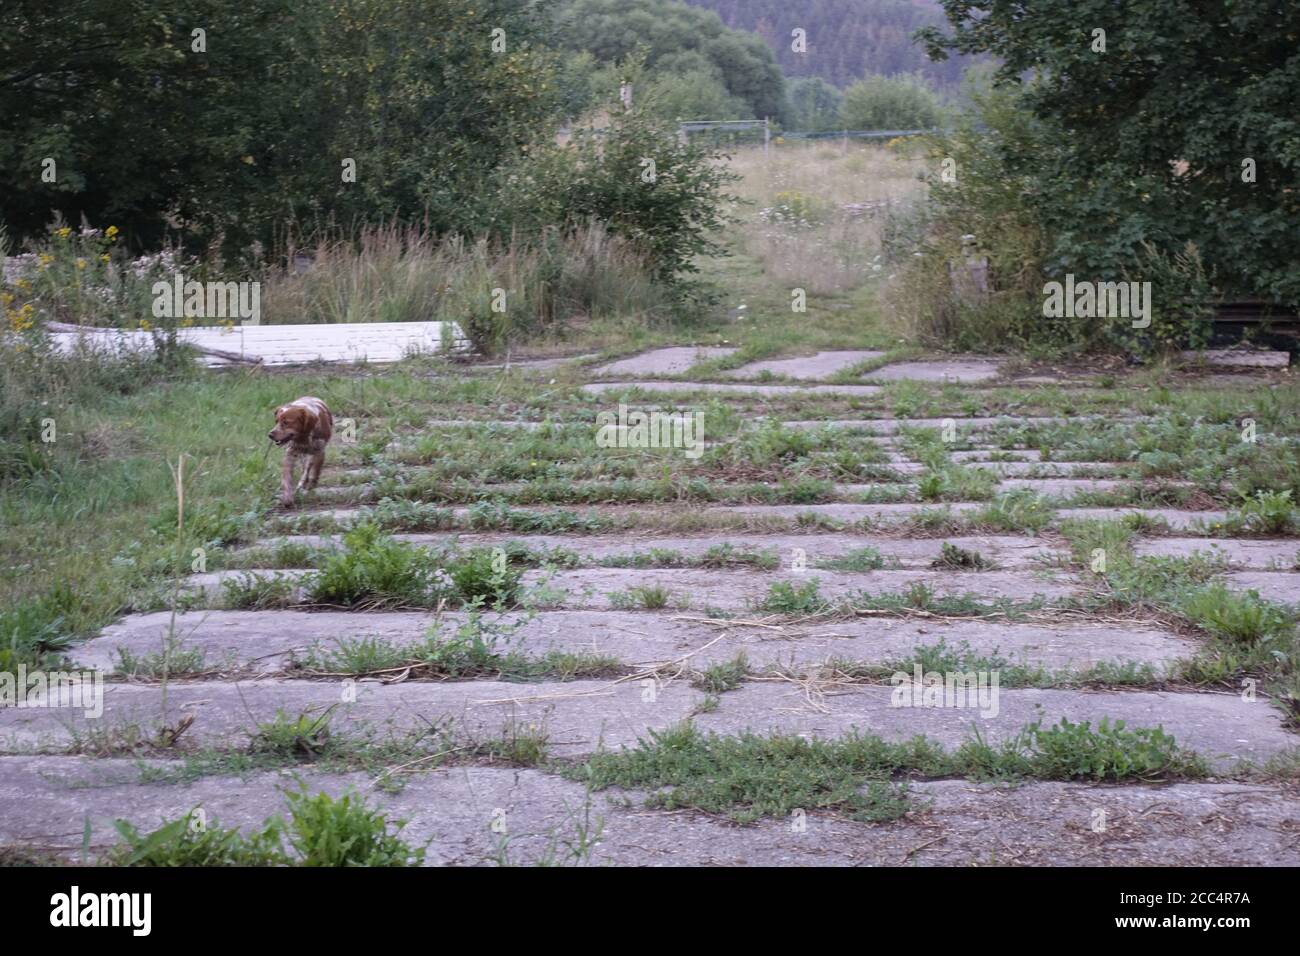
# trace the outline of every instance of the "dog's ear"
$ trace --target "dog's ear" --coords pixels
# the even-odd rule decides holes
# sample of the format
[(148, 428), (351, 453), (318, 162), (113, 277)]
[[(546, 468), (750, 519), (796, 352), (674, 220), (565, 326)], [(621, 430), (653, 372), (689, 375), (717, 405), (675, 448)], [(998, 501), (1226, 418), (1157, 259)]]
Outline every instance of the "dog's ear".
[(310, 409), (300, 406), (298, 409), (302, 423), (300, 434), (304, 437), (312, 436), (316, 431), (319, 419), (317, 414)]
[(277, 421), (277, 423), (281, 415), (289, 406), (287, 405), (282, 405), (277, 407), (274, 411), (274, 415)]

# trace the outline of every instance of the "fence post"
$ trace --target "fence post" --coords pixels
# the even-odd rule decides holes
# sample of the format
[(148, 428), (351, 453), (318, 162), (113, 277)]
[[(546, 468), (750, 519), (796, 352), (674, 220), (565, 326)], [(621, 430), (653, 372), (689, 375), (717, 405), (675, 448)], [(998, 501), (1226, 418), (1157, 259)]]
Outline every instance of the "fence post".
[(770, 117), (765, 117), (764, 124), (765, 135), (764, 142), (764, 150), (766, 156), (769, 152), (770, 140)]

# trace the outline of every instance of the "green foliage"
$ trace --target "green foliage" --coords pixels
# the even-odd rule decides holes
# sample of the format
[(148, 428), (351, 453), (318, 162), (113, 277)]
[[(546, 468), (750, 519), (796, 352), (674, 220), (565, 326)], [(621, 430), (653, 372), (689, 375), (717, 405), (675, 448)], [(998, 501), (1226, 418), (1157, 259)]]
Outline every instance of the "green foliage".
[[(553, 41), (563, 51), (590, 53), (598, 64), (618, 64), (641, 52), (654, 76), (703, 76), (712, 81), (720, 81), (729, 96), (743, 103), (751, 116), (781, 118), (785, 107), (785, 80), (769, 48), (757, 35), (726, 29), (716, 15), (670, 0), (567, 0), (556, 5)], [(595, 103), (580, 100), (575, 105), (582, 109)]]
[(145, 834), (126, 821), (117, 819), (114, 824), (123, 842), (108, 853), (104, 862), (122, 866), (183, 867), (206, 866), (413, 866), (422, 863), (425, 851), (408, 845), (397, 836), (405, 824), (399, 822), (391, 834), (387, 818), (352, 793), (335, 798), (323, 792), (313, 795), (304, 790), (285, 792), (290, 819), (277, 816), (267, 821), (262, 829), (245, 837), (237, 828), (226, 829), (204, 820), (192, 811)]
[(792, 615), (812, 615), (824, 613), (831, 607), (831, 603), (820, 594), (818, 579), (812, 579), (802, 584), (796, 584), (786, 581), (779, 581), (769, 586), (768, 592), (764, 599), (758, 606), (758, 610), (770, 613)]
[(522, 571), (511, 565), (505, 551), (483, 548), (443, 556), (385, 535), (376, 524), (361, 524), (344, 535), (344, 550), (324, 556), (318, 574), (310, 580), (311, 599), (316, 603), (359, 607), (427, 607), (489, 604), (496, 607), (513, 604), (519, 594)]
[(1294, 530), (1300, 521), (1290, 488), (1279, 491), (1256, 490), (1253, 496), (1244, 494), (1239, 505), (1230, 518), (1240, 524), (1244, 530), (1256, 533), (1283, 535)]
[(557, 222), (580, 226), (596, 220), (645, 255), (659, 279), (679, 283), (698, 270), (694, 260), (698, 255), (723, 252), (713, 234), (729, 221), (722, 208), (730, 198), (723, 189), (737, 177), (717, 164), (718, 154), (703, 145), (680, 142), (673, 125), (635, 112), (617, 112), (604, 132), (578, 131), (568, 146), (543, 143), (531, 149), (528, 158), (503, 172), (500, 208), (492, 227), (501, 232), (520, 227), (532, 232)]
[(234, 610), (256, 610), (289, 607), (296, 603), (296, 585), (292, 578), (278, 574), (261, 574), (243, 573), (225, 578), (221, 583), (222, 592), (220, 603), (223, 608)]
[[(290, 815), (287, 832), (296, 865), (311, 867), (373, 866), (394, 867), (417, 866), (423, 861), (425, 850), (411, 847), (388, 829), (388, 821), (383, 814), (367, 807), (362, 799), (352, 794), (334, 798), (323, 792), (312, 795), (305, 790), (286, 793)], [(398, 823), (395, 829), (400, 832), (405, 823)]]
[(1088, 722), (1076, 724), (1065, 719), (1046, 730), (1037, 722), (999, 745), (990, 745), (977, 734), (952, 753), (923, 736), (896, 743), (854, 731), (830, 741), (783, 734), (724, 736), (702, 733), (689, 722), (651, 733), (633, 748), (599, 753), (565, 772), (598, 790), (613, 787), (651, 791), (646, 805), (668, 809), (691, 808), (724, 815), (746, 824), (762, 817), (782, 817), (796, 810), (833, 810), (861, 820), (894, 820), (911, 809), (906, 787), (892, 778), (905, 774), (934, 778), (962, 774), (976, 777), (1108, 780), (1149, 780), (1205, 777), (1205, 761), (1181, 748), (1160, 728), (1127, 728), (1123, 721), (1102, 720), (1094, 731)]
[(821, 132), (844, 128), (840, 125), (840, 111), (844, 96), (840, 90), (818, 77), (804, 77), (791, 81), (788, 85), (788, 97), (790, 105), (787, 118), (787, 126), (794, 131)]
[[(231, 257), (243, 254), (248, 240), (274, 241), (276, 221), (353, 224), (405, 218), (443, 230), (472, 228), (484, 180), (503, 159), (537, 135), (553, 112), (555, 91), (549, 57), (536, 46), (540, 15), (524, 0), (257, 0), (235, 7), (212, 0), (166, 0), (144, 5), (98, 0), (72, 0), (56, 9), (35, 0), (18, 0), (0, 11), (0, 152), (6, 223), (15, 239), (38, 233), (55, 209), (71, 222), (119, 225), (133, 247), (155, 247), (174, 223), (194, 248), (222, 239)], [(41, 181), (45, 156), (59, 163), (56, 182)], [(343, 158), (356, 160), (356, 182), (342, 181)], [(490, 48), (495, 27), (509, 38), (504, 53)], [(195, 51), (194, 26), (206, 30), (206, 51)]]
[(694, 676), (691, 682), (692, 686), (711, 694), (724, 693), (738, 688), (744, 681), (749, 669), (747, 658), (743, 652), (728, 661), (716, 662)]
[(236, 828), (225, 829), (215, 823), (205, 824), (191, 811), (182, 817), (167, 823), (148, 833), (142, 833), (126, 820), (116, 820), (113, 825), (124, 843), (108, 852), (105, 863), (122, 866), (161, 867), (266, 866), (281, 865), (286, 862), (281, 847), (280, 823), (271, 821), (264, 829), (246, 837)]
[(854, 130), (886, 130), (929, 129), (940, 125), (942, 112), (937, 96), (921, 81), (913, 77), (892, 77), (877, 75), (870, 75), (853, 84), (845, 91), (840, 109), (840, 121), (842, 128)]
[(1160, 727), (1127, 729), (1124, 720), (1111, 721), (1104, 716), (1094, 731), (1089, 722), (1073, 723), (1064, 717), (1057, 725), (1044, 729), (1037, 722), (1026, 729), (1032, 751), (1030, 761), (1033, 774), (1044, 779), (1090, 779), (1095, 780), (1160, 779), (1172, 776), (1204, 776), (1204, 762), (1179, 750), (1174, 738)]
[(476, 602), (499, 606), (513, 604), (517, 598), (520, 590), (522, 571), (510, 565), (504, 550), (491, 548), (475, 548), (460, 556), (450, 564), (449, 570), (451, 579), (464, 603)]
[(318, 714), (304, 712), (292, 717), (282, 709), (278, 709), (273, 719), (259, 724), (251, 736), (250, 749), (254, 752), (285, 756), (316, 758), (329, 750), (332, 743), (330, 726), (334, 707), (330, 707)]
[[(789, 76), (810, 74), (842, 88), (870, 71), (886, 75), (920, 73), (937, 88), (949, 89), (957, 87), (967, 58), (956, 58), (947, 62), (931, 62), (912, 40), (913, 32), (924, 25), (942, 22), (942, 15), (932, 4), (900, 0), (801, 0), (793, 4), (788, 0), (689, 0), (690, 5), (716, 11), (731, 28), (754, 30), (772, 47), (780, 65)], [(786, 23), (806, 29), (810, 53), (794, 51), (790, 29), (781, 28)]]
[(978, 525), (1005, 532), (1035, 532), (1043, 529), (1051, 522), (1054, 512), (1050, 505), (1030, 489), (1018, 489), (1000, 495), (976, 514), (974, 520)]
[[(1135, 270), (1143, 242), (1170, 256), (1193, 242), (1213, 283), (1229, 293), (1254, 295), (1293, 305), (1300, 302), (1300, 272), (1294, 266), (1294, 224), (1300, 216), (1300, 195), (1293, 187), (1300, 164), (1300, 138), (1294, 105), (1300, 97), (1300, 72), (1295, 69), (1295, 39), (1300, 33), (1300, 7), (1261, 0), (1193, 7), (1176, 0), (1037, 0), (1032, 4), (940, 0), (954, 31), (948, 38), (932, 27), (920, 32), (931, 56), (985, 52), (1001, 59), (1000, 81), (1024, 86), (1027, 105), (1046, 132), (1024, 161), (1006, 163), (1008, 172), (1030, 180), (1026, 196), (1051, 239), (1048, 272), (1114, 279)], [(1096, 30), (1105, 30), (1106, 51), (1096, 50)]]
[(1243, 645), (1251, 645), (1281, 639), (1294, 632), (1295, 622), (1287, 613), (1277, 606), (1261, 599), (1257, 592), (1235, 593), (1221, 584), (1213, 584), (1190, 593), (1182, 599), (1179, 608), (1188, 619), (1218, 638)]

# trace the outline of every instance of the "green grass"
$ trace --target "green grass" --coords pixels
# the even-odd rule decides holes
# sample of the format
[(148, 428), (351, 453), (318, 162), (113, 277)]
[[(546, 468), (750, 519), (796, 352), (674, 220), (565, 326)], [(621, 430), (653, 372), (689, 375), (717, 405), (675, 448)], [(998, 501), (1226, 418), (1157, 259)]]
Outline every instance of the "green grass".
[(243, 573), (222, 579), (219, 603), (222, 608), (233, 610), (260, 610), (292, 607), (299, 603), (296, 580), (284, 575)]
[(744, 681), (749, 671), (749, 664), (743, 651), (729, 661), (715, 663), (695, 674), (691, 681), (692, 686), (711, 695), (715, 695), (737, 689)]
[(775, 549), (738, 548), (725, 542), (710, 547), (700, 555), (688, 555), (672, 549), (655, 548), (626, 554), (612, 555), (600, 559), (596, 562), (600, 567), (623, 568), (713, 568), (717, 569), (738, 568), (753, 568), (763, 570), (774, 570), (779, 567), (780, 559)]
[(330, 554), (322, 561), (319, 572), (310, 580), (310, 598), (312, 603), (357, 608), (432, 607), (445, 606), (511, 606), (520, 598), (522, 570), (511, 566), (506, 550), (481, 548), (445, 555), (392, 538), (373, 524), (362, 524), (343, 535), (344, 550)]
[(330, 645), (314, 644), (294, 660), (292, 670), (307, 676), (330, 678), (403, 675), (406, 680), (465, 680), (476, 679), (520, 681), (591, 679), (622, 674), (627, 668), (609, 655), (554, 650), (535, 656), (508, 646), (520, 624), (486, 620), (478, 612), (471, 612), (465, 621), (450, 628), (436, 623), (422, 640), (403, 644), (374, 637), (341, 638)]
[(1073, 723), (1064, 719), (1050, 728), (1035, 722), (1000, 744), (990, 744), (977, 733), (952, 752), (923, 736), (896, 743), (855, 731), (831, 741), (786, 734), (722, 736), (703, 733), (688, 721), (662, 731), (652, 731), (634, 747), (598, 753), (563, 772), (599, 791), (611, 787), (649, 792), (644, 801), (649, 808), (700, 810), (746, 824), (764, 817), (786, 817), (796, 810), (837, 812), (858, 820), (877, 822), (897, 819), (916, 807), (905, 784), (908, 777), (935, 778), (963, 775), (984, 779), (1084, 780), (1117, 782), (1204, 778), (1208, 771), (1203, 759), (1179, 747), (1161, 728), (1128, 728), (1123, 722)]
[(875, 547), (867, 546), (833, 558), (822, 559), (816, 562), (815, 567), (823, 569), (850, 572), (864, 572), (876, 570), (886, 567), (888, 562)]
[(169, 641), (161, 651), (138, 655), (125, 648), (119, 647), (117, 653), (118, 660), (114, 674), (133, 681), (144, 681), (191, 677), (207, 673), (212, 669), (206, 659), (205, 652), (200, 648), (186, 648), (179, 646), (179, 642)]
[(817, 579), (811, 579), (801, 584), (785, 581), (771, 583), (765, 597), (755, 605), (755, 610), (763, 613), (803, 617), (853, 616), (857, 612), (882, 613), (904, 615), (915, 612), (941, 616), (964, 617), (999, 616), (1014, 618), (1045, 607), (1044, 600), (1019, 601), (1011, 599), (988, 599), (975, 594), (939, 595), (923, 582), (914, 582), (901, 592), (873, 594), (863, 590), (835, 601), (823, 596)]
[(622, 591), (612, 592), (608, 595), (612, 607), (622, 610), (659, 610), (667, 608), (675, 600), (672, 592), (661, 585), (644, 585), (631, 587)]
[(191, 812), (144, 834), (124, 819), (114, 822), (122, 843), (107, 852), (101, 862), (109, 865), (159, 867), (228, 866), (377, 867), (416, 866), (421, 864), (426, 850), (410, 846), (399, 837), (404, 821), (391, 826), (384, 813), (371, 809), (357, 794), (345, 794), (337, 798), (323, 792), (312, 794), (305, 790), (286, 791), (288, 818), (278, 816), (266, 821), (262, 828), (245, 837), (238, 829), (226, 829)]
[(831, 609), (832, 603), (820, 594), (818, 579), (811, 579), (801, 584), (785, 581), (776, 582), (770, 585), (766, 596), (755, 608), (760, 611), (775, 614), (807, 616), (826, 613)]
[(1000, 688), (1132, 687), (1153, 687), (1167, 683), (1151, 665), (1134, 662), (1099, 662), (1085, 668), (1050, 670), (1042, 666), (1011, 662), (1000, 654), (997, 648), (987, 654), (976, 653), (966, 641), (952, 647), (942, 637), (936, 645), (917, 645), (909, 657), (877, 663), (834, 659), (825, 664), (824, 673), (838, 680), (850, 680), (884, 684), (896, 673), (913, 674), (916, 667), (920, 667), (923, 673), (997, 673)]

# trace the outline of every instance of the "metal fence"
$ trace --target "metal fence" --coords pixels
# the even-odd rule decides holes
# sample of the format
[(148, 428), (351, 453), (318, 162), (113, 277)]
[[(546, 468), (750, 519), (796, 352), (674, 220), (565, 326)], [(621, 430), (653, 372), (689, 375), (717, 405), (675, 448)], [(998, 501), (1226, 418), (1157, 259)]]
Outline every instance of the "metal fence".
[[(714, 121), (710, 120), (684, 121), (679, 124), (679, 134), (684, 140), (692, 134), (704, 132), (741, 133), (750, 131), (762, 133), (765, 151), (772, 141), (772, 127), (769, 119), (755, 120)], [(780, 131), (778, 135), (785, 140), (862, 139), (885, 139), (921, 135), (939, 131), (932, 129), (912, 129), (908, 130), (850, 130), (814, 132)]]

